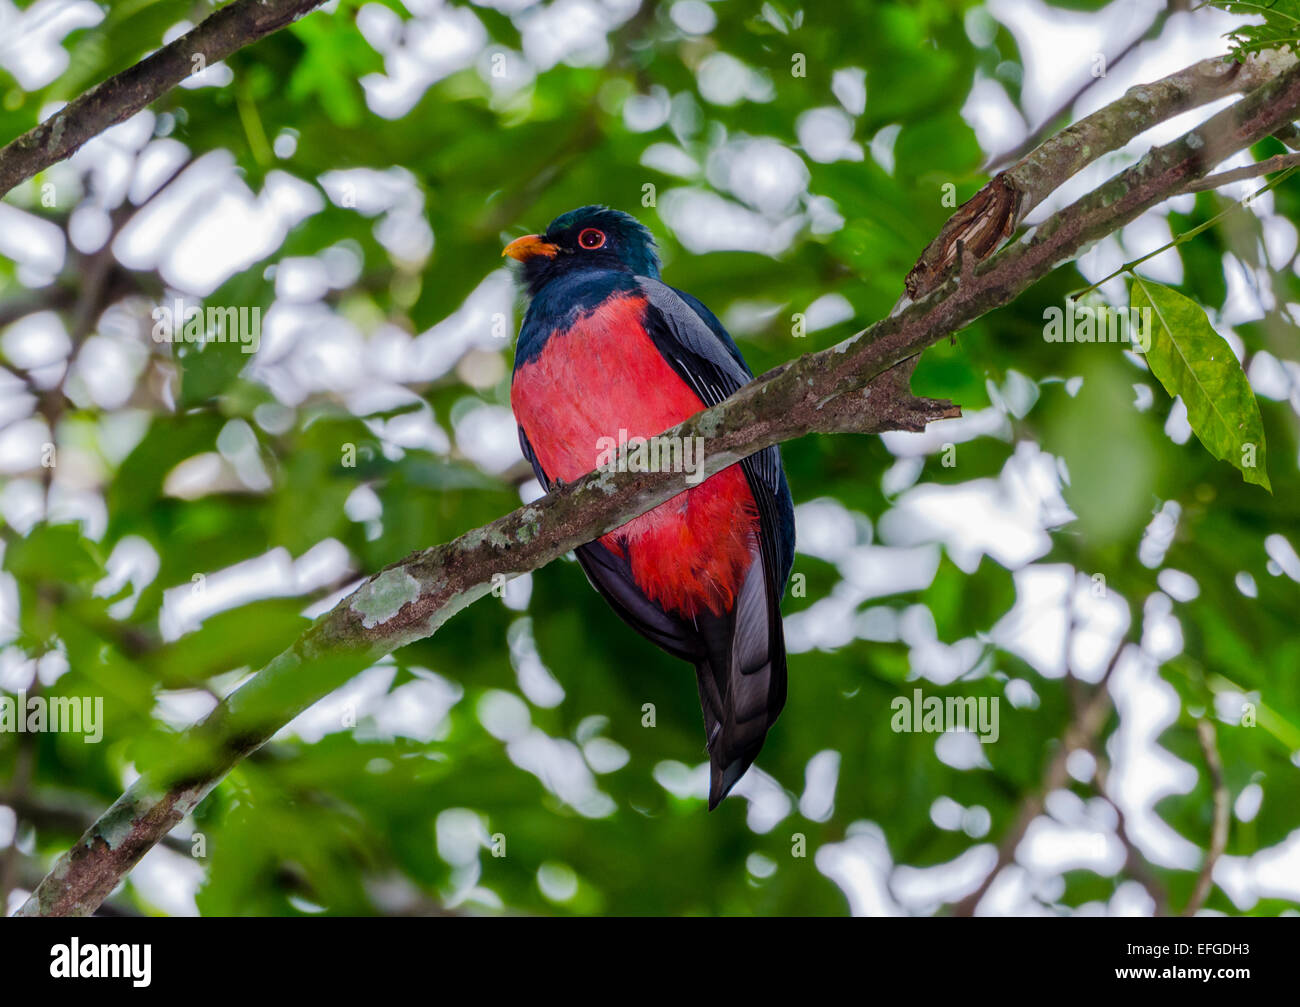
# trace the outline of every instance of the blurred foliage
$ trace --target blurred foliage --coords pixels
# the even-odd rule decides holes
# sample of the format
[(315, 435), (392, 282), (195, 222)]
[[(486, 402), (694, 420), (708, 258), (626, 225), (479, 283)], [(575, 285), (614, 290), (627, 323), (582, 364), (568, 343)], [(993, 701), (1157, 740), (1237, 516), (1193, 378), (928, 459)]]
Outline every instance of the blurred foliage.
[[(787, 808), (775, 821), (740, 796), (706, 814), (700, 787), (681, 783), (705, 759), (692, 672), (625, 629), (567, 559), (534, 574), (525, 611), (488, 598), (362, 677), (380, 697), (447, 695), (440, 722), (393, 726), (356, 692), (357, 723), (286, 733), (235, 769), (194, 815), (203, 846), (199, 910), (219, 914), (446, 912), (677, 914), (837, 914), (850, 907), (827, 865), (875, 822), (896, 865), (941, 866), (1007, 834), (1070, 723), (1080, 682), (1046, 675), (989, 635), (1022, 596), (1010, 570), (986, 555), (971, 569), (945, 551), (928, 586), (858, 603), (844, 618), (928, 616), (943, 645), (974, 644), (979, 660), (947, 684), (916, 679), (914, 645), (861, 635), (791, 655), (790, 699), (757, 764)], [(951, 211), (980, 187), (984, 154), (961, 112), (976, 78), (996, 81), (1018, 103), (1022, 60), (1013, 35), (974, 2), (716, 2), (712, 31), (691, 35), (677, 24), (678, 4), (650, 4), (610, 33), (608, 54), (591, 66), (560, 62), (514, 88), (494, 84), (491, 55), (519, 69), (529, 9), (456, 6), (486, 32), (478, 58), (433, 82), (405, 115), (385, 119), (370, 108), (360, 80), (386, 64), (357, 26), (379, 6), (344, 0), (231, 57), (229, 84), (174, 90), (157, 103), (155, 131), (199, 156), (226, 150), (253, 195), (284, 173), (315, 189), (324, 206), (206, 298), (207, 303), (273, 307), (278, 265), (346, 248), (361, 261), (356, 280), (325, 297), (328, 309), (374, 341), (386, 326), (417, 335), (446, 320), (498, 265), (502, 240), (593, 201), (634, 211), (659, 238), (667, 276), (729, 321), (755, 373), (842, 339), (893, 308), (908, 268)], [(235, 345), (174, 348), (149, 342), (136, 389), (113, 409), (48, 388), (26, 405), (49, 424), (60, 452), (92, 457), (103, 528), (45, 520), (5, 531), (4, 569), (19, 619), (2, 658), (10, 682), (26, 660), (67, 667), (41, 694), (105, 697), (105, 740), (86, 746), (78, 736), (0, 734), (0, 792), (97, 814), (137, 768), (169, 758), (178, 729), (300, 634), (306, 606), (418, 548), (445, 541), (518, 505), (525, 467), (487, 472), (455, 436), (447, 451), (395, 446), (385, 411), (356, 415), (340, 393), (281, 403)], [(1183, 643), (1154, 679), (1179, 702), (1158, 742), (1195, 771), (1189, 792), (1163, 791), (1158, 811), (1169, 828), (1204, 849), (1213, 805), (1195, 722), (1214, 714), (1230, 797), (1261, 785), (1259, 813), (1233, 819), (1228, 854), (1243, 858), (1294, 836), (1300, 805), (1300, 647), (1297, 585), (1265, 551), (1269, 536), (1300, 544), (1297, 412), (1285, 399), (1260, 399), (1274, 495), (1244, 484), (1231, 466), (1165, 433), (1173, 405), (1139, 359), (1116, 348), (1045, 342), (1043, 313), (1087, 280), (1069, 266), (922, 357), (913, 388), (1003, 416), (996, 432), (917, 457), (916, 485), (947, 490), (997, 479), (1021, 446), (1054, 455), (1073, 514), (1038, 561), (1102, 576), (1144, 637), (1151, 611), (1176, 615)], [(714, 166), (730, 142), (765, 137), (793, 151), (809, 174), (805, 193), (768, 222), (795, 222), (788, 248), (692, 253), (658, 215), (680, 189), (738, 198)], [(22, 133), (49, 107), (137, 60), (211, 8), (200, 0), (103, 4), (104, 20), (66, 35), (67, 70), (30, 94), (0, 69), (0, 138)], [(1227, 297), (1225, 261), (1244, 262), (1274, 285), (1258, 319), (1236, 327), (1246, 354), (1296, 361), (1296, 274), (1269, 264), (1259, 217), (1181, 245), (1182, 293), (1217, 313)], [(347, 549), (349, 576), (310, 595), (248, 600), (173, 638), (160, 630), (165, 592), (276, 549), (296, 559), (329, 538)], [(833, 500), (852, 514), (861, 546), (899, 499), (903, 459), (878, 438), (809, 437), (783, 449), (796, 504)], [(890, 701), (918, 686), (931, 695), (1002, 697), (1002, 728), (982, 767), (959, 769), (937, 756), (935, 736), (890, 731)], [(377, 214), (349, 206), (321, 177), (338, 171), (399, 169), (414, 183), (434, 245), (418, 262), (393, 253)], [(194, 497), (167, 491), (178, 464), (214, 452), (230, 425), (252, 432), (269, 487), (229, 485)], [(409, 385), (419, 410), (447, 432), (474, 405), (509, 407), (507, 365), (484, 387), (459, 368)], [(866, 106), (847, 110), (861, 158), (817, 161), (803, 147), (798, 123), (812, 109), (839, 108), (845, 80), (862, 79)], [(1127, 877), (1075, 867), (1042, 877), (1032, 896), (1056, 911), (1111, 899)], [(87, 190), (44, 207), (36, 178), (8, 201), (66, 231), (73, 207), (106, 198), (65, 166), (46, 174)], [(700, 67), (720, 53), (748, 66), (757, 97), (720, 105), (701, 96)], [(76, 828), (32, 813), (18, 820), (20, 856), (44, 866), (76, 837)], [(836, 564), (801, 552), (795, 566), (808, 590), (787, 600), (787, 618), (834, 598), (846, 575)], [(108, 555), (133, 536), (157, 552), (157, 575), (103, 588)], [(840, 757), (833, 807), (800, 809), (810, 759), (830, 749)], [(87, 344), (73, 316), (94, 254), (70, 249), (65, 272), (37, 294), (67, 289), (74, 358)], [(622, 750), (626, 764), (593, 777), (606, 802), (575, 809), (561, 779)], [(795, 339), (788, 318), (830, 293), (846, 299), (852, 316)], [(1213, 217), (1223, 199), (1203, 193), (1169, 215), (1175, 234)], [(563, 689), (562, 702), (526, 701), (521, 683), (540, 660)], [(375, 22), (412, 35), (425, 4), (389, 3)], [(129, 296), (161, 301), (165, 284), (152, 269), (125, 269)], [(632, 129), (626, 103), (636, 97), (671, 104), (649, 131)], [(492, 710), (523, 716), (534, 732), (506, 743), (486, 727)], [(1194, 868), (1155, 870), (1178, 909), (1194, 886)], [(0, 305), (31, 295), (14, 263), (0, 257)], [(1200, 592), (1172, 601), (1156, 581), (1165, 568), (1190, 574)], [(157, 889), (131, 879), (119, 904), (163, 912)], [(380, 501), (380, 518), (350, 518), (343, 505), (363, 486)], [(1256, 704), (1258, 726), (1240, 726), (1222, 707), (1238, 694)], [(1174, 514), (1165, 552), (1150, 560), (1153, 516)], [(689, 165), (677, 176), (646, 151), (672, 144)], [(60, 479), (37, 469), (11, 477), (52, 494)], [(960, 826), (936, 824), (941, 797), (967, 810)], [(1279, 189), (1274, 212), (1297, 220), (1297, 189)], [(1121, 760), (1113, 715), (1099, 744)], [(540, 757), (567, 769), (552, 776), (522, 769)], [(1216, 887), (1209, 908), (1242, 912)], [(1286, 904), (1263, 898), (1248, 911), (1276, 914)], [(466, 352), (509, 358), (508, 343)], [(1069, 782), (1085, 801), (1096, 785)]]

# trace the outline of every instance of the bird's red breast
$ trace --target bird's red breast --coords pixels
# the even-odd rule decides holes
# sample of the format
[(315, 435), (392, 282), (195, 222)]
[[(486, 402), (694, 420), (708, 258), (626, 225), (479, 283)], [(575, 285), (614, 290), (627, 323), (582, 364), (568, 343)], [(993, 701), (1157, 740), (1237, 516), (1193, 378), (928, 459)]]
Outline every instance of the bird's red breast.
[[(571, 482), (597, 467), (602, 438), (648, 437), (659, 434), (703, 409), (702, 401), (663, 357), (643, 326), (646, 300), (642, 295), (622, 293), (614, 295), (566, 329), (553, 331), (537, 356), (518, 367), (512, 385), (512, 407), (546, 475)], [(706, 609), (720, 615), (732, 608), (737, 590), (754, 558), (758, 516), (756, 505), (741, 467), (734, 464), (601, 538), (602, 545), (628, 558), (635, 581), (650, 600), (689, 618)]]

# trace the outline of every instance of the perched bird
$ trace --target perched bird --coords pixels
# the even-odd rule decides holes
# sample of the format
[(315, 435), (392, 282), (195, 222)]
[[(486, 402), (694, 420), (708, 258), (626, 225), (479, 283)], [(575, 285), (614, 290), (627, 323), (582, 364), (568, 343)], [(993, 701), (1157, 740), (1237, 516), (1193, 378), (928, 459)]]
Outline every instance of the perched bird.
[[(702, 302), (659, 281), (659, 261), (651, 233), (633, 217), (603, 206), (587, 206), (559, 216), (543, 234), (514, 239), (502, 253), (519, 261), (530, 302), (518, 337), (511, 395), (521, 446), (543, 488), (577, 479), (598, 466), (601, 444), (655, 436), (732, 394), (753, 377), (732, 338)], [(623, 620), (657, 646), (695, 665), (711, 767), (709, 809), (716, 807), (753, 762), (785, 702), (787, 669), (780, 604), (795, 553), (793, 508), (778, 449), (773, 446), (727, 468), (575, 552), (591, 583)]]

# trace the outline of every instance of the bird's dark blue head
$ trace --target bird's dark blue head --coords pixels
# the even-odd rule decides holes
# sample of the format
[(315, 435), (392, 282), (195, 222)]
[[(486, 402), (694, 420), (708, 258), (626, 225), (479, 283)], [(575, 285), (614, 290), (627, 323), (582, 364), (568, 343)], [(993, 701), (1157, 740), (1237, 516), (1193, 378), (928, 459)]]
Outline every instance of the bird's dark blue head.
[(604, 206), (592, 205), (573, 210), (554, 219), (543, 234), (526, 236), (512, 241), (502, 253), (521, 262), (523, 278), (530, 295), (535, 295), (552, 280), (583, 271), (612, 270), (655, 278), (659, 276), (659, 262), (653, 237), (647, 228), (630, 215)]

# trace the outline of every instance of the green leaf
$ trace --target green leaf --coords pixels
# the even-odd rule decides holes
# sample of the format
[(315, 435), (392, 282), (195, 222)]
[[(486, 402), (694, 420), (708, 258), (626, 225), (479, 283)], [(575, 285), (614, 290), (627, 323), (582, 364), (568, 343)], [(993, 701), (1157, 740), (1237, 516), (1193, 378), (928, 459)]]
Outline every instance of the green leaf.
[(1257, 401), (1239, 362), (1226, 341), (1214, 329), (1201, 305), (1167, 287), (1136, 276), (1131, 287), (1131, 307), (1151, 310), (1150, 346), (1145, 354), (1150, 370), (1170, 394), (1181, 396), (1187, 409), (1189, 423), (1200, 441), (1214, 456), (1239, 468), (1246, 482), (1257, 484), (1272, 493), (1266, 469), (1264, 431)]
[(1300, 53), (1300, 0), (1261, 0), (1257, 2), (1239, 2), (1235, 0), (1211, 0), (1211, 5), (1233, 14), (1262, 18), (1262, 23), (1248, 24), (1235, 28), (1225, 35), (1232, 44), (1232, 55), (1239, 61), (1252, 52), (1285, 47)]
[(17, 538), (4, 552), (4, 568), (19, 578), (45, 583), (76, 584), (88, 589), (104, 574), (103, 564), (94, 543), (82, 536), (80, 526), (75, 524), (41, 525), (37, 526), (23, 538)]

